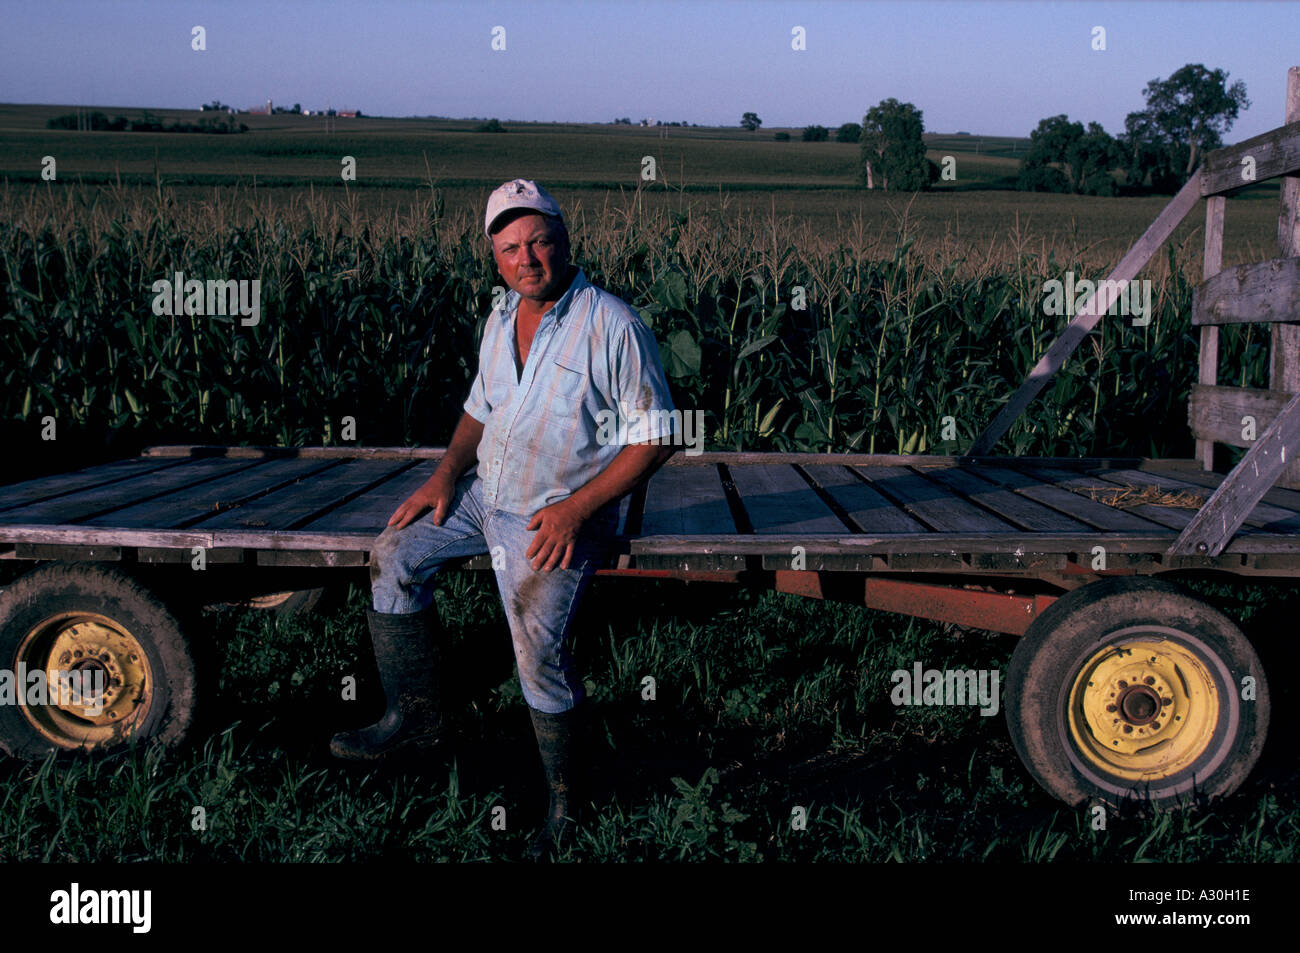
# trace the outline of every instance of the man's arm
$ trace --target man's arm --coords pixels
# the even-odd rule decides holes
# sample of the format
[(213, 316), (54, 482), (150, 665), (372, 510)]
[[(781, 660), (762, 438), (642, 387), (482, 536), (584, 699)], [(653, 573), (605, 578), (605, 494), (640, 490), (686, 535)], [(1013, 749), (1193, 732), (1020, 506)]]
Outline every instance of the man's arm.
[(468, 413), (463, 413), (458, 423), (451, 440), (433, 475), (405, 501), (401, 504), (388, 521), (388, 526), (400, 529), (417, 519), (431, 507), (434, 511), (434, 524), (441, 525), (455, 492), (455, 484), (462, 473), (476, 461), (477, 448), (483, 435), (484, 425)]
[(625, 446), (607, 467), (567, 498), (538, 511), (527, 526), (528, 531), (538, 530), (526, 554), (535, 571), (548, 571), (557, 567), (568, 570), (577, 535), (583, 523), (605, 504), (627, 493), (643, 480), (648, 478), (677, 450), (677, 446), (642, 443)]

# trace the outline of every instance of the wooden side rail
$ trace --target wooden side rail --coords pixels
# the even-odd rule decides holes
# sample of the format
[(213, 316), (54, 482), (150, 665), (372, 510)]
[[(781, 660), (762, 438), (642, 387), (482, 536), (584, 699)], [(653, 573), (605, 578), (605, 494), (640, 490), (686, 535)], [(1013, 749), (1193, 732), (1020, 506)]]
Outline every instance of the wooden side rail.
[(1248, 448), (1254, 445), (1255, 441), (1278, 417), (1292, 396), (1290, 393), (1263, 389), (1205, 385), (1193, 385), (1189, 398), (1188, 413), (1189, 427), (1199, 442), (1218, 443), (1241, 448)]
[(1241, 265), (1212, 275), (1193, 291), (1192, 326), (1220, 325), (1259, 322), (1294, 321), (1300, 318), (1300, 256)]
[(1235, 145), (1215, 150), (1206, 154), (1201, 181), (1201, 195), (1205, 197), (1221, 194), (1270, 179), (1300, 171), (1300, 121), (1292, 121), (1287, 124)]
[(1277, 417), (1205, 503), (1167, 552), (1169, 556), (1218, 556), (1226, 547), (1250, 513), (1281, 475), (1288, 462), (1295, 460), (1300, 446), (1300, 393), (1293, 395)]

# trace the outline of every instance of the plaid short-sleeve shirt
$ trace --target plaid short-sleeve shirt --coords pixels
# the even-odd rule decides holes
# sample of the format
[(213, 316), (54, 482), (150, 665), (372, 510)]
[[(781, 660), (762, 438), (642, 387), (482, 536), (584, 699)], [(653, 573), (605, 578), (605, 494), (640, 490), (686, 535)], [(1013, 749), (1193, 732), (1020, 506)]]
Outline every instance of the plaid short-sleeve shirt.
[(668, 442), (676, 428), (673, 405), (653, 334), (626, 302), (588, 282), (580, 268), (565, 293), (541, 319), (520, 376), (516, 374), (515, 328), (520, 294), (511, 290), (487, 318), (480, 347), (479, 368), (463, 410), (485, 426), (477, 452), (477, 467), (485, 505), (528, 517), (547, 505), (562, 501), (601, 472), (627, 444), (655, 441)]

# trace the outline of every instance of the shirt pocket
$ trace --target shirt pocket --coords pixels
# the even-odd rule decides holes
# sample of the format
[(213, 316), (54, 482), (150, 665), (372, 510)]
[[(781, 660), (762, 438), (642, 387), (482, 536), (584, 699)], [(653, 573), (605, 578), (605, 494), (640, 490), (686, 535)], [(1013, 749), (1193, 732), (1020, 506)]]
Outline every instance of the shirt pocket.
[(558, 358), (553, 361), (551, 369), (551, 379), (547, 392), (548, 402), (555, 410), (576, 412), (585, 401), (590, 388), (589, 378), (586, 367), (571, 358)]

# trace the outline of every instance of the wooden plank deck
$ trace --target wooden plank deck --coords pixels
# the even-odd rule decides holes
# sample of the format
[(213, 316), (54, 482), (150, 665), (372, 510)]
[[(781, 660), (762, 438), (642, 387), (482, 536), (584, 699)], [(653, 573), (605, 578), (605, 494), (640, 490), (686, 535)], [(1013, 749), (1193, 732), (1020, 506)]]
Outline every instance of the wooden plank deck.
[[(1092, 548), (1101, 544), (1123, 566), (1138, 572), (1175, 568), (1162, 554), (1197, 512), (1164, 499), (1131, 506), (1106, 502), (1124, 488), (1209, 495), (1223, 476), (1198, 470), (1191, 460), (977, 458), (877, 455), (708, 453), (692, 457), (678, 453), (640, 490), (622, 501), (621, 533), (611, 567), (659, 569), (789, 568), (794, 546), (807, 553), (807, 569), (1028, 573), (1087, 563)], [(150, 449), (142, 457), (0, 488), (0, 558), (154, 559), (187, 556), (196, 545), (221, 554), (220, 561), (262, 565), (365, 565), (372, 542), (396, 507), (432, 474), (441, 450), (390, 448), (276, 450), (183, 447)], [(1252, 512), (1230, 547), (1219, 558), (1181, 557), (1176, 566), (1214, 566), (1232, 571), (1300, 574), (1300, 492), (1272, 489)]]

